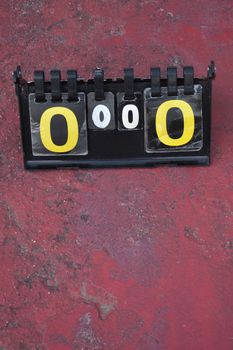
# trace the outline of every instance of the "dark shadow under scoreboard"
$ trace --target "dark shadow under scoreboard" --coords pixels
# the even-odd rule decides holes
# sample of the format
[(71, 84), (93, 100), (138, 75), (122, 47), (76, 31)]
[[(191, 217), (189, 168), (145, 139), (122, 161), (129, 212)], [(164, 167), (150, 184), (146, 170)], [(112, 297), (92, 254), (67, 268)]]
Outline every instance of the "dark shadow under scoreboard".
[(151, 68), (150, 79), (135, 79), (133, 69), (129, 68), (125, 69), (123, 79), (105, 80), (103, 70), (96, 69), (93, 80), (84, 81), (78, 78), (76, 70), (67, 71), (67, 80), (61, 80), (61, 75), (59, 70), (51, 71), (51, 80), (46, 82), (43, 71), (34, 71), (34, 82), (28, 82), (22, 78), (20, 66), (14, 73), (14, 80), (19, 101), (25, 168), (51, 168), (70, 166), (88, 167), (111, 166), (147, 166), (163, 164), (191, 164), (208, 165), (210, 161), (211, 84), (215, 74), (215, 67), (212, 61), (208, 68), (207, 78), (200, 79), (194, 77), (194, 71), (192, 67), (183, 67), (183, 78), (177, 78), (177, 71), (175, 67), (168, 67), (167, 72), (167, 77), (162, 80), (159, 68)]

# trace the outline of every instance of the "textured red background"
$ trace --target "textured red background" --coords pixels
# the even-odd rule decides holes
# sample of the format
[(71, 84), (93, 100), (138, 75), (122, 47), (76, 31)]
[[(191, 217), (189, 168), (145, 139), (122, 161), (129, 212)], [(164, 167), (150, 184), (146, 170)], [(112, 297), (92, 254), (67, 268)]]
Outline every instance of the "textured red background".
[[(0, 350), (11, 350), (99, 350), (233, 350), (232, 209), (232, 106), (233, 0), (192, 1), (112, 0), (84, 1), (2, 0), (0, 4), (1, 47), (0, 92), (0, 287)], [(106, 77), (121, 77), (123, 68), (131, 65), (139, 77), (149, 76), (150, 66), (160, 65), (164, 75), (167, 65), (176, 64), (180, 70), (184, 64), (193, 64), (197, 75), (203, 76), (211, 58), (216, 59), (217, 75), (213, 90), (212, 161), (211, 167), (192, 167), (144, 169), (25, 171), (23, 166), (17, 101), (11, 79), (11, 71), (21, 63), (25, 78), (31, 79), (35, 68), (45, 69), (47, 74), (53, 68), (61, 68), (63, 73), (68, 69), (77, 68), (82, 77), (89, 78), (94, 67), (100, 66), (105, 69)]]

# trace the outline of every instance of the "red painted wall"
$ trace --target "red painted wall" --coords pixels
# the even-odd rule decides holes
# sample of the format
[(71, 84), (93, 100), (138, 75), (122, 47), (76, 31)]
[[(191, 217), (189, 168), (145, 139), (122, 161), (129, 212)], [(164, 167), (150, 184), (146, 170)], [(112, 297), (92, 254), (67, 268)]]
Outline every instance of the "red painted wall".
[[(232, 208), (232, 69), (233, 43), (233, 4), (231, 0), (192, 1), (114, 0), (83, 1), (2, 0), (0, 6), (0, 65), (0, 320), (0, 350), (94, 350), (98, 349), (131, 350), (228, 350), (233, 349)], [(148, 76), (150, 67), (160, 65), (164, 75), (168, 64), (177, 64), (180, 73), (183, 65), (194, 65), (197, 76), (206, 75), (207, 64), (214, 58), (217, 65), (217, 77), (213, 88), (212, 163), (211, 167), (192, 167), (144, 169), (25, 171), (23, 165), (17, 102), (10, 74), (17, 64), (21, 64), (26, 78), (31, 80), (34, 69), (45, 69), (47, 73), (53, 68), (61, 68), (63, 72), (74, 67), (86, 79), (91, 77), (93, 67), (100, 66), (105, 69), (106, 77), (121, 77), (123, 68), (133, 66), (138, 77)]]

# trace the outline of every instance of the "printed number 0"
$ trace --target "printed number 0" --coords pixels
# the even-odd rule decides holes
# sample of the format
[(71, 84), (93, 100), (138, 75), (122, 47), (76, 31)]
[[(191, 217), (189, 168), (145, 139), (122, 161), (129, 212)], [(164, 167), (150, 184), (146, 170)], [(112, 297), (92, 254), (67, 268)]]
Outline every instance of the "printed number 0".
[[(41, 140), (45, 148), (50, 151), (56, 153), (63, 153), (71, 151), (78, 143), (79, 133), (78, 122), (76, 117), (74, 113), (70, 109), (63, 107), (50, 107), (42, 114), (40, 124), (40, 132)], [(62, 115), (66, 119), (67, 127), (67, 136), (68, 134), (67, 140), (65, 144), (60, 146), (55, 144), (54, 143), (51, 136), (51, 119), (56, 115)]]
[[(130, 104), (126, 105), (125, 105), (122, 111), (122, 122), (125, 128), (129, 129), (133, 129), (136, 128), (139, 122), (139, 112), (137, 106)], [(132, 114), (132, 120), (130, 123), (129, 118), (129, 114), (130, 110)]]
[[(195, 126), (194, 115), (193, 111), (191, 107), (187, 102), (179, 100), (171, 100), (163, 103), (159, 106), (157, 112), (155, 120), (155, 126), (158, 137), (160, 141), (164, 144), (168, 146), (181, 146), (186, 144), (192, 139), (194, 132)], [(172, 108), (179, 108), (183, 115), (183, 119), (184, 123), (183, 132), (182, 136), (176, 139), (170, 137), (167, 130), (167, 112)]]
[[(102, 129), (106, 128), (109, 124), (111, 120), (111, 115), (110, 111), (107, 106), (100, 104), (93, 109), (92, 115), (92, 119), (95, 126)], [(102, 114), (102, 119), (101, 117)]]

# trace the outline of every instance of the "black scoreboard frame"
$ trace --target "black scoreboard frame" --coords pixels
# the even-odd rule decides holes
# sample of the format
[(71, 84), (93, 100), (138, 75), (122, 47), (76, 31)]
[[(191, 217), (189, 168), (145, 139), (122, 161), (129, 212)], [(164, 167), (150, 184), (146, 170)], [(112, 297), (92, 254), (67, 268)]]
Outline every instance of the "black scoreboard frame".
[[(144, 127), (138, 130), (120, 131), (117, 127), (113, 130), (102, 130), (98, 131), (87, 128), (88, 155), (65, 155), (39, 156), (33, 155), (32, 148), (30, 119), (29, 102), (29, 94), (35, 93), (35, 81), (28, 82), (22, 78), (21, 68), (18, 66), (13, 75), (15, 85), (19, 103), (21, 128), (25, 169), (32, 169), (53, 168), (64, 167), (105, 167), (126, 166), (130, 167), (135, 166), (153, 166), (165, 164), (176, 165), (210, 165), (211, 117), (211, 106), (212, 80), (215, 76), (215, 65), (212, 60), (208, 68), (207, 77), (201, 78), (191, 77), (191, 83), (201, 85), (202, 89), (203, 140), (203, 144), (201, 149), (196, 151), (178, 151), (158, 153), (146, 153), (144, 145)], [(84, 92), (86, 95), (91, 92), (95, 92), (95, 96), (101, 95), (101, 92), (113, 92), (115, 100), (115, 117), (117, 113), (116, 93), (125, 92), (128, 88), (128, 94), (132, 90), (143, 93), (146, 88), (152, 88), (156, 89), (166, 87), (170, 84), (177, 87), (184, 86), (187, 82), (182, 78), (173, 77), (161, 78), (158, 69), (153, 77), (153, 71), (150, 79), (139, 79), (133, 77), (132, 69), (125, 70), (125, 75), (124, 79), (103, 79), (103, 70), (97, 69), (95, 73), (95, 78), (87, 81), (78, 79), (75, 84), (75, 89), (79, 92)], [(43, 81), (41, 85), (43, 93), (54, 93), (54, 89), (58, 89), (58, 93), (68, 93), (70, 89), (74, 88), (69, 80), (61, 80), (59, 86), (52, 85), (51, 81)]]

